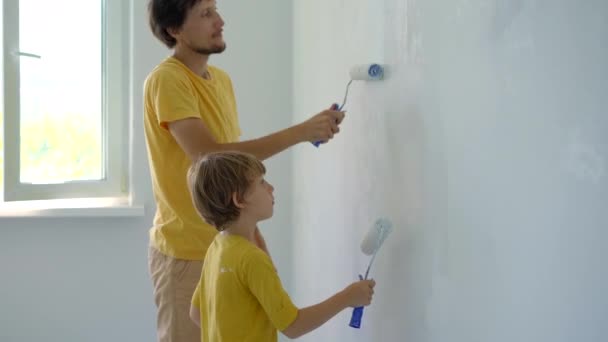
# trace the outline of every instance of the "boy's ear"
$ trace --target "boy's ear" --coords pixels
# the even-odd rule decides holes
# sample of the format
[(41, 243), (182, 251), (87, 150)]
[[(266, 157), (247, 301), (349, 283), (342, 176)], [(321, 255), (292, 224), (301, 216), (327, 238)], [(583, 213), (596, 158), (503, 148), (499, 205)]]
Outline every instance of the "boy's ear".
[(180, 30), (179, 28), (169, 27), (171, 28), (167, 28), (166, 30), (169, 35), (175, 39), (176, 39), (180, 32)]
[(239, 197), (237, 193), (233, 191), (232, 198), (233, 203), (237, 208), (242, 209), (245, 207), (245, 203), (244, 202), (239, 200)]

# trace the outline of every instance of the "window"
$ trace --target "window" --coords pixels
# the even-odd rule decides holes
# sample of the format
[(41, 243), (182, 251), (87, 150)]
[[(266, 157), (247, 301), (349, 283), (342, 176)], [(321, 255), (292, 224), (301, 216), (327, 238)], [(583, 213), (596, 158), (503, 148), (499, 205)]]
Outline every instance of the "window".
[(126, 193), (126, 143), (128, 64), (127, 34), (128, 2), (123, 0), (3, 0), (2, 13), (2, 84), (3, 94), (0, 121), (4, 135), (0, 134), (0, 180), (2, 180), (4, 201), (12, 201), (93, 197), (118, 197)]

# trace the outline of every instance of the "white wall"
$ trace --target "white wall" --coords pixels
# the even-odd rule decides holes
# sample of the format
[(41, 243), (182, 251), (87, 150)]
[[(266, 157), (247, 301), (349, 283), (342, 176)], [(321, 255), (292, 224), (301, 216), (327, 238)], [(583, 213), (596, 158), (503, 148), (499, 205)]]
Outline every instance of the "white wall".
[[(153, 207), (142, 128), (142, 84), (148, 72), (169, 53), (148, 31), (146, 15), (146, 0), (136, 0), (134, 5), (133, 40), (134, 71), (132, 77), (132, 154), (133, 184), (135, 200), (146, 205), (146, 217), (130, 218), (0, 218), (0, 342), (52, 341), (153, 341), (155, 337), (155, 310), (147, 268), (147, 232), (152, 220)], [(225, 36), (229, 46), (223, 56), (213, 56), (212, 62), (224, 68), (232, 75), (236, 90), (244, 138), (256, 137), (286, 126), (291, 122), (291, 48), (290, 2), (276, 0), (262, 3), (222, 1), (218, 4), (226, 22)], [(288, 153), (268, 161), (269, 179), (275, 183), (277, 201), (275, 218), (261, 226), (286, 285), (290, 287), (291, 245), (290, 212), (292, 207), (290, 193), (291, 161)]]
[[(372, 274), (378, 283), (374, 304), (365, 311), (362, 331), (347, 328), (348, 311), (302, 340), (319, 341), (602, 341), (608, 339), (608, 308), (605, 240), (608, 154), (606, 107), (608, 7), (602, 0), (590, 0), (579, 6), (567, 1), (529, 0), (384, 0), (309, 0), (292, 3), (280, 0), (269, 2), (219, 2), (226, 23), (227, 52), (211, 60), (228, 70), (234, 79), (245, 138), (258, 136), (303, 119), (336, 101), (341, 102), (350, 64), (379, 60), (389, 64), (388, 79), (380, 83), (353, 83), (347, 105), (348, 115), (338, 139), (318, 149), (308, 145), (297, 146), (292, 169), (290, 152), (268, 162), (278, 201), (275, 218), (263, 227), (281, 274), (289, 286), (293, 254), (295, 302), (308, 306), (342, 288), (362, 271), (368, 259), (358, 253), (359, 240), (377, 216), (391, 217), (396, 229), (381, 251)], [(146, 205), (145, 218), (51, 219), (0, 219), (0, 341), (150, 341), (154, 339), (154, 310), (146, 262), (147, 233), (153, 210), (141, 124), (141, 85), (148, 71), (168, 53), (149, 33), (144, 13), (146, 1), (138, 0), (134, 6), (133, 161), (135, 198)], [(290, 114), (292, 57), (294, 114)], [(293, 55), (290, 44), (292, 12), (293, 16)], [(295, 229), (292, 236), (290, 213), (292, 206)]]
[(347, 106), (348, 113), (338, 140), (318, 149), (300, 146), (294, 157), (295, 284), (297, 301), (302, 305), (314, 303), (341, 289), (363, 271), (368, 260), (358, 251), (360, 240), (377, 216), (391, 217), (396, 229), (377, 257), (372, 276), (378, 281), (374, 304), (365, 310), (362, 330), (349, 329), (350, 310), (302, 340), (307, 341), (608, 341), (608, 272), (605, 265), (608, 218), (605, 207), (608, 202), (608, 98), (608, 6), (605, 1), (525, 0), (306, 0), (294, 4), (294, 101), (296, 121), (312, 110), (341, 100), (351, 64), (378, 61), (388, 64), (387, 79), (379, 83), (353, 82)]

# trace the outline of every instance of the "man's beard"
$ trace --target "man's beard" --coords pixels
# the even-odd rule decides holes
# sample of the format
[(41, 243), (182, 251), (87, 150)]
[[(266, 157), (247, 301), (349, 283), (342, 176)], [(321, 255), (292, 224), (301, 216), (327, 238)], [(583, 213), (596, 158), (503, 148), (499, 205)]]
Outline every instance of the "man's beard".
[(226, 45), (224, 42), (223, 46), (217, 46), (213, 48), (193, 48), (193, 52), (194, 51), (202, 55), (206, 55), (217, 54), (221, 53), (226, 49)]

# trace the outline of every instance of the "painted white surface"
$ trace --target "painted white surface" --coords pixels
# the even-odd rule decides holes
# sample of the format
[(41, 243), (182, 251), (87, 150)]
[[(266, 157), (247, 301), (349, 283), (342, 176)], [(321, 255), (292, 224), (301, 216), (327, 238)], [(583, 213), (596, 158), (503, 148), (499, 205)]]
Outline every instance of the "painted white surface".
[(351, 65), (376, 61), (388, 64), (387, 80), (380, 83), (353, 83), (346, 106), (348, 113), (338, 139), (322, 148), (299, 146), (294, 159), (295, 285), (298, 304), (307, 305), (320, 301), (354, 280), (369, 260), (357, 250), (362, 237), (377, 216), (391, 217), (396, 228), (378, 255), (372, 274), (377, 281), (375, 301), (364, 313), (362, 330), (349, 329), (350, 310), (301, 340), (306, 341), (551, 341), (608, 341), (608, 272), (605, 265), (608, 218), (608, 98), (608, 5), (605, 1), (493, 0), (306, 0), (294, 4), (294, 101), (296, 121), (315, 108), (341, 101)]
[[(151, 34), (147, 25), (146, 0), (138, 0), (134, 2), (132, 35), (134, 67), (131, 90), (132, 128), (131, 165), (134, 202), (145, 205), (145, 217), (121, 218), (0, 218), (0, 342), (130, 341), (155, 341), (155, 309), (147, 268), (148, 229), (152, 222), (153, 204), (142, 126), (142, 85), (147, 73), (169, 53)], [(225, 36), (229, 46), (224, 55), (212, 57), (212, 62), (226, 69), (232, 76), (236, 92), (244, 138), (256, 137), (291, 124), (291, 50), (289, 46), (291, 35), (290, 23), (291, 3), (277, 0), (262, 3), (221, 1), (219, 6), (226, 22)], [(291, 163), (289, 153), (268, 162), (270, 180), (274, 182), (277, 201), (275, 218), (263, 224), (262, 229), (286, 285), (290, 286), (291, 257), (290, 200)]]

